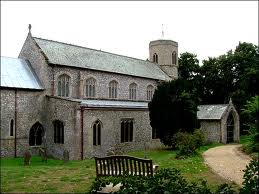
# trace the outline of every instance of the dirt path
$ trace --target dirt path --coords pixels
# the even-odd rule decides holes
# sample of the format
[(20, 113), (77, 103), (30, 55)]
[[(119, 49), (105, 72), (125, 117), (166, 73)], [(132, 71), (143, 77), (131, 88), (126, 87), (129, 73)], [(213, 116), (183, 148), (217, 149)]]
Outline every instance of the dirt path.
[(203, 153), (203, 157), (204, 159), (206, 164), (215, 172), (224, 178), (234, 182), (241, 186), (242, 185), (244, 172), (241, 170), (244, 170), (251, 159), (250, 157), (242, 153), (239, 149), (242, 145), (238, 144), (233, 144), (229, 145), (226, 145), (213, 148), (210, 149)]

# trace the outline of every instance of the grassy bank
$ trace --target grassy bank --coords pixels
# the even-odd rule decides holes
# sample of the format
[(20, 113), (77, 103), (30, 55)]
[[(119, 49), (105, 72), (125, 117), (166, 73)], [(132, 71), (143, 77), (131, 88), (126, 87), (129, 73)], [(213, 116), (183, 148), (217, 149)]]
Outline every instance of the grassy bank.
[(259, 153), (257, 152), (253, 152), (251, 148), (251, 144), (253, 144), (252, 139), (252, 135), (244, 135), (240, 136), (240, 144), (244, 145), (242, 147), (242, 151), (251, 156), (252, 157), (257, 158)]
[[(49, 159), (47, 163), (42, 162), (39, 157), (32, 157), (31, 166), (23, 166), (23, 158), (8, 158), (1, 159), (1, 192), (8, 192), (16, 193), (21, 192), (32, 192), (65, 193), (72, 193), (70, 192), (79, 193), (86, 192), (90, 189), (92, 181), (95, 179), (95, 164), (93, 159), (89, 159), (81, 161), (71, 161), (65, 164), (60, 160)], [(196, 181), (201, 178), (203, 178), (207, 180), (210, 187), (214, 189), (216, 185), (227, 182), (210, 171), (210, 170), (203, 162), (201, 155), (197, 155), (183, 160), (179, 160), (175, 159), (176, 153), (175, 151), (167, 150), (152, 150), (145, 153), (142, 151), (130, 153), (129, 155), (135, 156), (143, 158), (146, 157), (152, 159), (154, 163), (159, 165), (159, 168), (171, 167), (179, 169), (184, 177), (191, 181)], [(217, 146), (220, 144), (215, 144), (208, 146), (201, 147), (200, 154), (209, 148)]]

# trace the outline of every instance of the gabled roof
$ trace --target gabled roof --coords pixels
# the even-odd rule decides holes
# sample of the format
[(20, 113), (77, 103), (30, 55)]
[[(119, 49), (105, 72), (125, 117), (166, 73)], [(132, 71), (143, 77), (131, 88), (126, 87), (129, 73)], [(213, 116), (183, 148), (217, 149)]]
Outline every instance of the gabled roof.
[(139, 102), (127, 101), (103, 100), (82, 100), (81, 103), (82, 107), (83, 106), (94, 108), (123, 108), (144, 109), (148, 109), (148, 102)]
[(22, 59), (16, 58), (2, 57), (1, 55), (1, 87), (15, 88), (30, 89), (37, 89), (39, 90), (44, 89), (41, 84), (37, 76), (34, 72), (29, 62), (29, 61)]
[(198, 106), (197, 118), (200, 120), (220, 120), (222, 116), (226, 110), (228, 106), (228, 104), (219, 104), (215, 105), (202, 105)]
[(140, 77), (166, 81), (171, 80), (169, 76), (161, 70), (159, 66), (154, 63), (134, 58), (128, 57), (106, 52), (83, 47), (73, 45), (39, 38), (33, 37), (36, 42), (48, 59), (48, 62), (51, 64), (63, 65), (67, 66), (83, 68), (122, 74)]

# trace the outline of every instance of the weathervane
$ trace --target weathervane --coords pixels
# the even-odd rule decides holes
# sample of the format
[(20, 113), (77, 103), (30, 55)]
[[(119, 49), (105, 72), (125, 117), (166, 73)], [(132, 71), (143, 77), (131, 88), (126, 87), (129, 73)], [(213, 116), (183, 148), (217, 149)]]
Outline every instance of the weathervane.
[(164, 34), (163, 23), (162, 26), (162, 40), (164, 38)]
[(31, 24), (29, 24), (28, 29), (29, 29), (29, 33), (31, 33)]

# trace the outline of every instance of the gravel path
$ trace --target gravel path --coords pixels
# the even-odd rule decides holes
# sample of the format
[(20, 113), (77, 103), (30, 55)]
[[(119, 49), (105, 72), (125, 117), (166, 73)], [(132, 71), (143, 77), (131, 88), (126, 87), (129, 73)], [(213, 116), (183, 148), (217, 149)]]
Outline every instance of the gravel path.
[(213, 148), (210, 149), (203, 153), (203, 157), (205, 161), (206, 164), (215, 172), (224, 178), (234, 182), (241, 186), (242, 185), (244, 172), (241, 170), (244, 170), (251, 159), (248, 155), (246, 155), (240, 151), (239, 152), (239, 148), (243, 145), (237, 144), (233, 144), (229, 145), (226, 145)]

